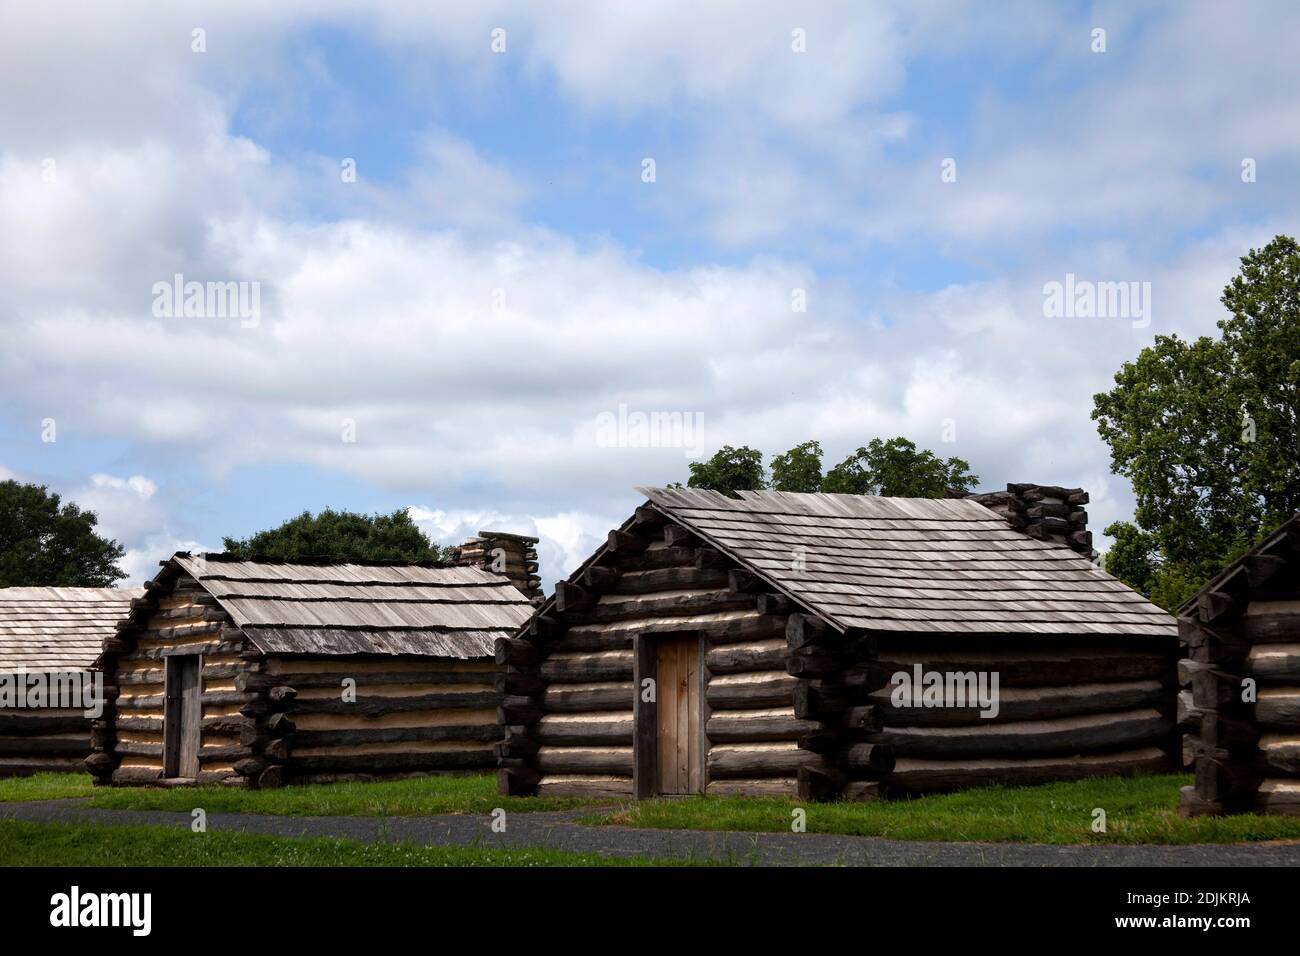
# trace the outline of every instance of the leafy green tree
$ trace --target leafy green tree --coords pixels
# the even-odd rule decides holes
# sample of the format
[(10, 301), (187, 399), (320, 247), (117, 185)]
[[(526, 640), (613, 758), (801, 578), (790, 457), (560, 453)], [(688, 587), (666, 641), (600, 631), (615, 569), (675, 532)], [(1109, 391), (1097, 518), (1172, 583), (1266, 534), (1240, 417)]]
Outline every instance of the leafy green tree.
[(816, 492), (822, 489), (822, 462), (823, 452), (819, 443), (815, 441), (807, 441), (772, 459), (771, 464), (771, 487), (775, 490), (786, 492)]
[(275, 528), (259, 532), (246, 539), (223, 538), (226, 552), (242, 557), (260, 556), (284, 560), (325, 557), (353, 560), (389, 560), (412, 561), (439, 560), (442, 556), (440, 550), (413, 521), (406, 510), (400, 509), (389, 515), (379, 514), (368, 515), (326, 508), (315, 516), (306, 511)]
[(1120, 577), (1169, 610), (1184, 602), (1209, 578), (1300, 507), (1300, 249), (1294, 239), (1280, 235), (1262, 249), (1253, 249), (1241, 259), (1241, 270), (1226, 286), (1221, 301), (1231, 314), (1218, 323), (1223, 337), (1184, 341), (1175, 335), (1159, 337), (1117, 372), (1112, 390), (1095, 396), (1092, 416), (1111, 451), (1112, 471), (1131, 480), (1136, 499), (1135, 523), (1151, 542), (1151, 579), (1142, 579), (1142, 565), (1121, 554), (1119, 566), (1137, 578)]
[[(969, 463), (959, 458), (940, 459), (928, 450), (918, 451), (914, 443), (901, 437), (884, 441), (875, 438), (865, 447), (859, 449), (823, 476), (821, 472), (823, 452), (818, 441), (805, 442), (772, 459), (770, 488), (781, 491), (838, 493), (908, 497), (943, 497), (948, 488), (969, 492), (978, 484), (979, 478), (969, 472)], [(746, 446), (739, 448), (725, 446), (708, 461), (690, 464), (689, 487), (714, 489), (730, 494), (743, 490), (759, 490), (769, 487), (764, 475), (761, 452)]]
[(1107, 572), (1119, 578), (1149, 598), (1159, 573), (1159, 555), (1155, 537), (1128, 522), (1116, 521), (1107, 526), (1102, 533), (1113, 538), (1114, 542), (1104, 557), (1104, 567)]
[(0, 586), (108, 587), (127, 576), (116, 564), (126, 552), (116, 541), (108, 540), (96, 533), (97, 517), (93, 512), (83, 511), (71, 503), (60, 505), (60, 496), (49, 492), (45, 486), (0, 480)]
[(941, 498), (947, 489), (970, 491), (978, 484), (978, 476), (971, 474), (969, 462), (955, 457), (941, 459), (928, 450), (918, 451), (916, 444), (905, 438), (897, 437), (884, 441), (875, 438), (864, 448), (860, 448), (827, 473), (821, 487), (823, 492), (909, 497)]
[(690, 476), (687, 483), (688, 487), (713, 490), (734, 496), (737, 491), (764, 489), (766, 485), (761, 452), (744, 445), (738, 448), (726, 445), (707, 461), (689, 463)]

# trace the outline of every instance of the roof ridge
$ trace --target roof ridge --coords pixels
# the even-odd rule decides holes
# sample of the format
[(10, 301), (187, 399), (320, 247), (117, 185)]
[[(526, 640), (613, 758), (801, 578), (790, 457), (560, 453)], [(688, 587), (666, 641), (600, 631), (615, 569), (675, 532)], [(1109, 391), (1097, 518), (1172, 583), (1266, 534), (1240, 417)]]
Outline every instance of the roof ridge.
[(417, 560), (345, 558), (341, 556), (328, 555), (281, 558), (268, 555), (240, 555), (227, 552), (202, 552), (197, 555), (188, 551), (178, 551), (171, 558), (199, 559), (219, 563), (243, 562), (272, 565), (335, 566), (421, 567), (438, 569), (466, 567), (451, 561), (426, 559)]

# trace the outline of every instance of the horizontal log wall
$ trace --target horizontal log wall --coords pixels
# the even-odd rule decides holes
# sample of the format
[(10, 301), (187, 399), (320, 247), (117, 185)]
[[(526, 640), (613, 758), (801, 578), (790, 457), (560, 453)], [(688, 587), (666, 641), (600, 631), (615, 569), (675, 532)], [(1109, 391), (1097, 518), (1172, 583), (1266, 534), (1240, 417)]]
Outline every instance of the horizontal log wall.
[[(269, 686), (292, 689), (292, 694), (277, 710), (289, 722), (283, 768), (286, 781), (307, 782), (494, 768), (494, 745), (503, 735), (497, 723), (497, 708), (502, 696), (493, 686), (497, 668), (491, 660), (461, 660), (405, 656), (381, 657), (282, 656), (266, 660), (265, 677)], [(345, 699), (344, 680), (355, 681), (355, 700)]]
[(84, 761), (91, 751), (91, 721), (82, 709), (46, 708), (0, 708), (0, 776), (17, 776), (48, 772), (84, 772)]
[(1300, 533), (1293, 519), (1201, 596), (1194, 607), (1184, 612), (1178, 624), (1185, 657), (1180, 663), (1179, 723), (1186, 734), (1183, 747), (1186, 764), (1194, 770), (1194, 784), (1181, 792), (1180, 811), (1185, 816), (1241, 812), (1300, 815)]
[[(863, 744), (890, 746), (896, 759), (883, 781), (893, 792), (922, 793), (993, 784), (1030, 784), (1092, 776), (1171, 770), (1179, 741), (1175, 731), (1176, 641), (1147, 638), (981, 638), (976, 646), (969, 635), (880, 636), (847, 672), (848, 712)], [(985, 691), (992, 693), (991, 674), (998, 674), (996, 715), (988, 716), (975, 698), (965, 707), (915, 705), (896, 694), (892, 676), (900, 671), (914, 678), (918, 664), (924, 673), (985, 675)], [(864, 767), (849, 763), (850, 779), (865, 776)]]
[(577, 581), (561, 583), (554, 606), (531, 626), (530, 639), (499, 642), (498, 662), (506, 667), (500, 683), (509, 695), (500, 715), (508, 735), (499, 748), (502, 792), (622, 798), (634, 795), (634, 645), (638, 636), (669, 632), (695, 632), (702, 636), (706, 793), (793, 795), (800, 766), (822, 760), (799, 746), (800, 738), (818, 725), (795, 717), (792, 692), (799, 681), (787, 672), (786, 628), (789, 609), (783, 598), (767, 593), (715, 550), (648, 510), (630, 530), (611, 534), (612, 552)]

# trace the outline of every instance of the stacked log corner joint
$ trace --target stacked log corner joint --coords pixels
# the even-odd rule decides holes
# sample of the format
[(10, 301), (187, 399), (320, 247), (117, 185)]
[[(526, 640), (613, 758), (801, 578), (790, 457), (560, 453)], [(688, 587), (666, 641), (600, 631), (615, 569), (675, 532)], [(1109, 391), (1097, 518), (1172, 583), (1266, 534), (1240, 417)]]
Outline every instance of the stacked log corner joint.
[(523, 593), (537, 606), (543, 599), (536, 546), (539, 538), (495, 531), (480, 531), (477, 536), (458, 546), (449, 549), (450, 560), (456, 564), (473, 567), (504, 575), (514, 587)]
[(987, 507), (1004, 517), (1012, 527), (1035, 539), (1064, 546), (1096, 562), (1098, 555), (1092, 546), (1092, 534), (1087, 529), (1088, 514), (1083, 508), (1089, 501), (1089, 493), (1080, 488), (1067, 488), (1029, 483), (1009, 483), (1005, 491), (975, 494), (950, 491), (949, 496), (969, 499)]
[[(777, 795), (816, 799), (874, 800), (894, 762), (891, 746), (868, 741), (880, 724), (868, 698), (876, 676), (870, 668), (850, 666), (865, 655), (868, 638), (838, 632), (720, 552), (651, 506), (643, 506), (622, 529), (610, 532), (607, 547), (569, 580), (558, 583), (553, 603), (533, 618), (519, 636), (496, 641), (499, 686), (505, 695), (498, 716), (506, 738), (497, 744), (500, 794), (514, 796), (552, 793), (609, 797), (646, 797), (656, 792), (640, 756), (655, 749), (655, 725), (642, 720), (641, 695), (634, 692), (641, 666), (636, 659), (640, 637), (686, 628), (701, 637), (703, 711), (700, 718), (708, 796)], [(630, 599), (602, 602), (600, 594), (628, 595)]]
[(1183, 736), (1183, 765), (1194, 769), (1194, 784), (1181, 789), (1180, 814), (1185, 817), (1241, 813), (1300, 815), (1300, 516), (1296, 516), (1216, 579), (1179, 610), (1179, 635), (1185, 657), (1179, 662), (1178, 720)]

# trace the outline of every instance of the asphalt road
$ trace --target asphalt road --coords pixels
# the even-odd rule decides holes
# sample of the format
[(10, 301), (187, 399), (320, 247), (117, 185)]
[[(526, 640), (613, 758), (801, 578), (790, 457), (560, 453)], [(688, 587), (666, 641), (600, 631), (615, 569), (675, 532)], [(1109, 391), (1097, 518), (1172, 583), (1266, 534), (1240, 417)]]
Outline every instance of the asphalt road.
[[(755, 865), (950, 866), (1291, 866), (1300, 866), (1300, 843), (1222, 844), (1179, 846), (1060, 846), (1016, 844), (915, 842), (826, 834), (760, 833), (659, 830), (579, 824), (575, 819), (592, 811), (588, 809), (559, 813), (516, 813), (507, 817), (505, 833), (492, 832), (489, 817), (461, 815), (380, 818), (347, 816), (303, 817), (238, 814), (208, 814), (207, 830), (294, 837), (325, 836), (364, 841), (405, 842), (438, 846), (529, 847), (614, 855), (722, 860)], [(190, 828), (189, 813), (90, 809), (79, 800), (0, 803), (0, 819), (106, 825), (154, 824)]]

